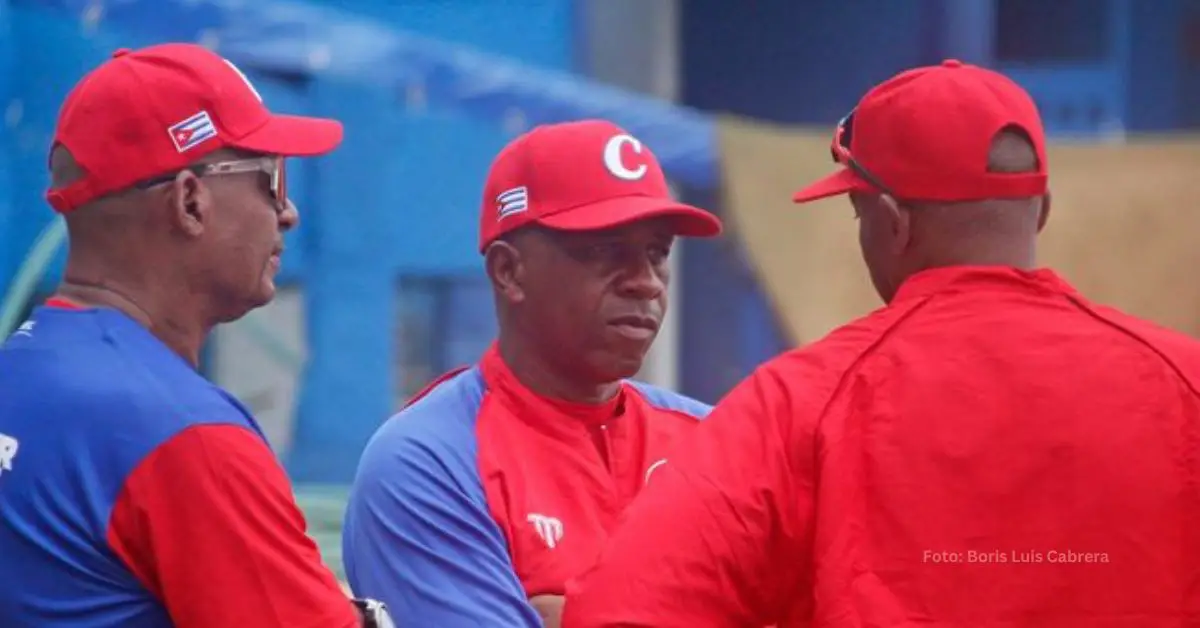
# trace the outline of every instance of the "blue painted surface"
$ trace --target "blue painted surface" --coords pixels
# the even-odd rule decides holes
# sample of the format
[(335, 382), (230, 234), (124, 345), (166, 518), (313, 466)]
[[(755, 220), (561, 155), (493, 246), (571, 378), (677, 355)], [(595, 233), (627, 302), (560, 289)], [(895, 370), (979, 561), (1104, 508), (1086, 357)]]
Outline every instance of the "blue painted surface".
[[(5, 279), (13, 275), (21, 257), (15, 247), (5, 246), (6, 236), (13, 232), (15, 218), (15, 195), (14, 182), (12, 177), (13, 159), (16, 153), (14, 142), (15, 138), (8, 125), (2, 125), (0, 129), (0, 286), (6, 285)], [(12, 102), (17, 90), (15, 66), (15, 43), (13, 33), (14, 15), (6, 3), (0, 1), (0, 107)]]
[[(1188, 101), (1188, 89), (1200, 89), (1200, 0), (1159, 0), (1153, 3), (1133, 2), (1129, 8), (1130, 46), (1128, 104), (1129, 128), (1135, 131), (1166, 131), (1177, 128), (1200, 128), (1200, 99)], [(1189, 35), (1195, 39), (1189, 45), (1197, 51), (1195, 60), (1188, 62)]]
[(1179, 64), (1179, 75), (1181, 83), (1180, 97), (1183, 120), (1183, 126), (1194, 129), (1200, 129), (1200, 0), (1186, 0), (1182, 14), (1176, 25), (1179, 40), (1182, 46), (1183, 58)]
[(855, 104), (867, 87), (902, 69), (934, 60), (931, 54), (939, 35), (929, 27), (938, 6), (930, 2), (896, 2), (892, 0), (860, 0), (853, 2), (798, 2), (782, 0), (731, 2), (724, 0), (689, 0), (682, 3), (683, 103), (703, 109), (731, 111), (744, 115), (787, 123), (824, 124), (835, 122)]
[(573, 69), (573, 4), (562, 0), (448, 0), (318, 0), (316, 4), (347, 9), (358, 16), (372, 19), (392, 28), (505, 56), (515, 61), (542, 68), (569, 71)]
[[(396, 303), (392, 291), (394, 272), (378, 259), (394, 242), (394, 231), (404, 225), (387, 217), (394, 210), (386, 202), (385, 187), (377, 184), (390, 176), (392, 164), (384, 159), (362, 159), (366, 156), (383, 156), (396, 143), (400, 127), (383, 119), (372, 125), (346, 125), (343, 149), (321, 159), (320, 186), (315, 192), (312, 230), (309, 235), (309, 259), (318, 260), (305, 269), (306, 343), (311, 356), (302, 373), (296, 430), (287, 461), (290, 474), (296, 481), (319, 482), (350, 481), (357, 465), (358, 454), (379, 424), (395, 410), (392, 406), (395, 363), (393, 350)], [(342, 120), (362, 120), (387, 107), (389, 98), (373, 89), (324, 80), (313, 85), (313, 111)]]
[(685, 59), (685, 102), (691, 106), (792, 123), (833, 124), (872, 85), (901, 69), (954, 57), (1001, 69), (1029, 88), (1044, 111), (1048, 130), (1055, 135), (1086, 136), (1124, 131), (1158, 131), (1195, 126), (1197, 116), (1187, 104), (1196, 100), (1197, 63), (1185, 63), (1187, 17), (1199, 11), (1197, 0), (1060, 0), (926, 0), (919, 2), (891, 2), (884, 0), (832, 3), (766, 1), (747, 5), (716, 0), (699, 0), (682, 4)]
[[(36, 86), (36, 108), (47, 115), (27, 126), (38, 137), (30, 154), (44, 152), (53, 115), (71, 83), (115, 48), (169, 40), (208, 41), (258, 79), (273, 74), (302, 75), (316, 72), (317, 80), (337, 79), (367, 86), (389, 96), (391, 105), (362, 120), (346, 120), (346, 124), (398, 124), (401, 131), (386, 153), (365, 157), (393, 163), (388, 176), (373, 183), (384, 188), (395, 220), (407, 223), (381, 261), (401, 272), (479, 272), (477, 255), (461, 242), (473, 240), (483, 178), (496, 150), (531, 124), (586, 117), (608, 117), (628, 127), (654, 148), (675, 179), (707, 186), (716, 181), (715, 134), (710, 118), (651, 99), (587, 81), (564, 71), (575, 57), (570, 37), (573, 26), (570, 0), (471, 5), (472, 11), (460, 11), (458, 2), (417, 2), (394, 5), (391, 21), (417, 26), (421, 34), (397, 29), (331, 7), (282, 0), (242, 4), (225, 0), (130, 0), (106, 4), (102, 23), (95, 29), (80, 27), (90, 0), (14, 0), (34, 40), (27, 50), (48, 60), (28, 65), (30, 76), (50, 75), (51, 79)], [(285, 91), (271, 96), (273, 107), (309, 109)], [(31, 159), (30, 191), (44, 186), (44, 168)], [(539, 28), (522, 37), (496, 36), (522, 29)], [(454, 37), (477, 40), (471, 48), (452, 43)], [(429, 35), (446, 35), (448, 42)]]
[(1130, 0), (1070, 0), (1051, 5), (1035, 3), (1031, 0), (1007, 0), (1008, 10), (1000, 13), (997, 24), (999, 53), (995, 65), (1028, 89), (1041, 109), (1048, 133), (1059, 135), (1083, 136), (1124, 132), (1135, 124), (1128, 112), (1128, 94), (1132, 24), (1129, 19)]
[(931, 18), (936, 21), (935, 30), (941, 34), (937, 52), (929, 57), (953, 58), (969, 63), (987, 66), (992, 64), (995, 52), (994, 13), (993, 0), (939, 0), (939, 5)]

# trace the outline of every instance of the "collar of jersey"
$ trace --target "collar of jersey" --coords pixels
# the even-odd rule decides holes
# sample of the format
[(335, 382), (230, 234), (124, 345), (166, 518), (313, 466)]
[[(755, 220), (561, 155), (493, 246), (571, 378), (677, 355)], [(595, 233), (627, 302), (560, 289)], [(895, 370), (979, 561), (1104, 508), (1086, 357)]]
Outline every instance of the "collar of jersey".
[(499, 395), (504, 403), (521, 419), (527, 422), (556, 429), (574, 429), (604, 425), (621, 415), (628, 393), (625, 384), (613, 399), (600, 404), (584, 404), (546, 397), (535, 393), (521, 383), (500, 355), (497, 347), (494, 343), (485, 353), (480, 362), (481, 371), (490, 394)]
[(1031, 290), (1054, 294), (1073, 294), (1076, 290), (1054, 271), (1047, 269), (1024, 270), (1006, 266), (954, 266), (923, 270), (909, 277), (900, 287), (891, 303), (895, 304), (912, 299), (919, 299), (938, 293), (951, 291), (1000, 290)]

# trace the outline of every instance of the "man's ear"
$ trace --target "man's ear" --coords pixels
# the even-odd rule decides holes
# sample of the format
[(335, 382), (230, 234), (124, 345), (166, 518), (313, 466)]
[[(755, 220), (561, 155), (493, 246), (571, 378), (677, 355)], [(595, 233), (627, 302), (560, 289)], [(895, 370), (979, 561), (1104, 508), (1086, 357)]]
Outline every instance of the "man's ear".
[(904, 253), (911, 241), (912, 231), (912, 213), (903, 207), (891, 196), (887, 194), (881, 194), (878, 199), (879, 204), (886, 223), (885, 228), (890, 238), (890, 248), (894, 254)]
[(168, 187), (168, 200), (172, 225), (179, 231), (189, 237), (197, 237), (202, 234), (206, 226), (211, 223), (215, 206), (211, 191), (201, 178), (191, 171), (184, 170), (180, 172)]
[(520, 250), (512, 244), (503, 240), (499, 240), (490, 244), (485, 251), (485, 268), (488, 276), (496, 292), (511, 303), (518, 303), (524, 300), (525, 296), (523, 285), (525, 277), (525, 265)]
[(1041, 198), (1041, 206), (1039, 212), (1037, 227), (1037, 232), (1040, 233), (1046, 225), (1048, 220), (1051, 208), (1051, 195), (1049, 191)]

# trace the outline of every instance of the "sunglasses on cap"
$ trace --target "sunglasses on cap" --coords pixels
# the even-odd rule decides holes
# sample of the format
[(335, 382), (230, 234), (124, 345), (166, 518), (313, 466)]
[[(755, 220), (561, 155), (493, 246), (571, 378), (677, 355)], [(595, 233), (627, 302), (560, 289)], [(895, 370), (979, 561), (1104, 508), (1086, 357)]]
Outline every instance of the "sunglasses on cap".
[(850, 149), (853, 135), (853, 124), (855, 112), (854, 110), (842, 118), (836, 127), (831, 148), (832, 156), (835, 163), (846, 166), (868, 183), (880, 191), (894, 198), (897, 198), (890, 188), (857, 161), (853, 156)]
[[(284, 158), (280, 156), (265, 156), (261, 157), (193, 165), (185, 169), (200, 177), (260, 172), (269, 175), (269, 189), (279, 211), (283, 211), (288, 205), (286, 181), (286, 171)], [(178, 175), (178, 171), (174, 173), (157, 177), (143, 181), (134, 186), (139, 189), (146, 189), (172, 181)]]

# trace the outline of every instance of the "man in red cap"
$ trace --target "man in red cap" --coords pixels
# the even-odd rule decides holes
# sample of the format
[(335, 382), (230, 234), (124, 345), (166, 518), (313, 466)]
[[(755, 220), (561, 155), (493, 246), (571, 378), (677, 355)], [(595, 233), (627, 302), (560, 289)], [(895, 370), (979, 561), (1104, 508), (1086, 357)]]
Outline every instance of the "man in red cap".
[(638, 372), (667, 309), (667, 260), (676, 236), (716, 236), (722, 227), (711, 213), (673, 201), (656, 157), (636, 138), (609, 122), (592, 120), (539, 127), (513, 141), (494, 159), (482, 202), (479, 248), (495, 293), (499, 337), (477, 365), (445, 375), (382, 427), (364, 451), (346, 514), (343, 543), (348, 578), (355, 592), (382, 600), (397, 614), (425, 626), (556, 626), (565, 582), (592, 563), (622, 510), (672, 455), (674, 440), (697, 424), (709, 407), (687, 397), (628, 379)]
[(860, 225), (861, 252), (885, 307), (834, 331), (822, 340), (772, 360), (735, 388), (685, 441), (643, 496), (631, 506), (596, 566), (569, 589), (563, 625), (572, 628), (611, 626), (695, 627), (812, 626), (1179, 626), (1200, 622), (1200, 455), (1200, 346), (1191, 339), (1089, 301), (1053, 272), (1035, 267), (1035, 241), (1050, 211), (1044, 132), (1034, 102), (1020, 86), (994, 71), (950, 61), (902, 73), (871, 90), (837, 129), (832, 151), (842, 169), (796, 194), (798, 203), (847, 192)]
[(318, 554), (282, 469), (248, 409), (195, 371), (202, 343), (215, 324), (235, 320), (273, 298), (284, 233), (299, 220), (287, 197), (284, 157), (325, 154), (340, 144), (343, 129), (337, 121), (272, 114), (237, 67), (198, 45), (168, 44), (117, 53), (74, 87), (61, 110), (51, 150), (49, 203), (65, 217), (70, 242), (65, 274), (56, 296), (35, 312), (0, 349), (0, 440), (10, 444), (0, 470), (0, 619), (5, 626), (178, 627), (351, 627), (364, 623)]

